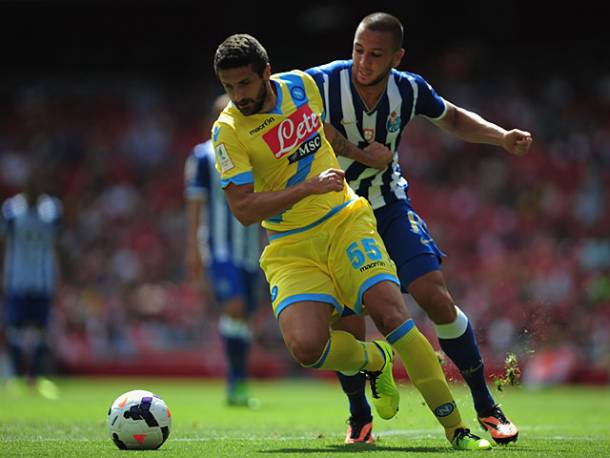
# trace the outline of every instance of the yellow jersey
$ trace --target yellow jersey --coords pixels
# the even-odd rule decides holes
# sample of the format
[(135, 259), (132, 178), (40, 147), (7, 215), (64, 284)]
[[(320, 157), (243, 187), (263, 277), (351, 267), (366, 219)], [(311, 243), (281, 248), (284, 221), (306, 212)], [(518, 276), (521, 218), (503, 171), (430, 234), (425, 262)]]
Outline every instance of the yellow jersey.
[[(272, 75), (271, 80), (277, 91), (277, 103), (272, 111), (245, 116), (231, 103), (224, 109), (211, 130), (216, 159), (216, 168), (220, 174), (223, 189), (231, 183), (238, 185), (253, 183), (255, 192), (279, 191), (295, 185), (317, 175), (330, 168), (340, 168), (339, 163), (324, 133), (323, 118), (323, 103), (314, 80), (304, 72), (298, 70)], [(328, 218), (357, 197), (346, 183), (343, 191), (307, 196), (288, 209), (263, 221), (262, 225), (267, 229), (282, 232), (310, 227)]]

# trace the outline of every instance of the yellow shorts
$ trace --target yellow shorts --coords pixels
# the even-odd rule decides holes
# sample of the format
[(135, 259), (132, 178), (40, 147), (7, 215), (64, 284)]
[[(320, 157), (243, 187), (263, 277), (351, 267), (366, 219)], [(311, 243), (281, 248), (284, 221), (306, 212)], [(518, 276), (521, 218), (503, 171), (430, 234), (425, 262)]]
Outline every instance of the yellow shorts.
[(286, 307), (296, 302), (307, 301), (326, 302), (334, 307), (333, 320), (352, 312), (358, 314), (363, 313), (362, 300), (364, 292), (376, 283), (387, 280), (399, 284), (395, 265), (388, 255), (382, 240), (376, 230), (376, 221), (370, 204), (363, 198), (358, 198), (342, 208), (332, 216), (304, 230), (298, 230), (276, 234), (270, 237), (270, 242), (262, 253), (260, 264), (266, 276), (270, 288), (272, 304), (277, 318)]

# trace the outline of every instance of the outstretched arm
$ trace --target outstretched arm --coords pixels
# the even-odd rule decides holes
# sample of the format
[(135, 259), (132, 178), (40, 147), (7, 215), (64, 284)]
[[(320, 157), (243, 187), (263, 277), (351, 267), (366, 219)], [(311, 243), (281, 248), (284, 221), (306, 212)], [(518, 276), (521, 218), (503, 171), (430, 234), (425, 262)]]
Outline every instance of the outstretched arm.
[(466, 141), (474, 143), (481, 143), (499, 146), (511, 153), (516, 155), (521, 156), (527, 153), (532, 143), (532, 137), (529, 132), (516, 129), (506, 130), (501, 127), (486, 120), (476, 113), (466, 110), (447, 101), (444, 102), (447, 104), (447, 110), (445, 114), (441, 119), (433, 121), (436, 125), (449, 132)]
[(324, 128), (325, 134), (337, 156), (344, 156), (359, 162), (370, 167), (381, 170), (385, 169), (392, 158), (393, 154), (389, 148), (377, 142), (372, 142), (363, 149), (352, 143), (348, 140), (333, 126), (328, 123), (324, 123)]
[(317, 176), (279, 191), (255, 192), (252, 184), (237, 185), (232, 183), (224, 188), (225, 196), (234, 216), (244, 225), (250, 225), (276, 215), (289, 208), (302, 199), (311, 195), (342, 191), (344, 187), (344, 172), (339, 169), (328, 169)]

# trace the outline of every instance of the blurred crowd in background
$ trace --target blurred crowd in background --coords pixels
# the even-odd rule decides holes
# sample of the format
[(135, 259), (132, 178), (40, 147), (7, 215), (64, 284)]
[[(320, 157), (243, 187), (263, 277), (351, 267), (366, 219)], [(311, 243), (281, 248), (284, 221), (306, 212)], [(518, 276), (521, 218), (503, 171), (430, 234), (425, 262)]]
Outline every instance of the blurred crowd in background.
[[(452, 294), (473, 322), (488, 367), (500, 373), (507, 353), (515, 353), (523, 365), (525, 381), (533, 386), (561, 381), (608, 382), (610, 370), (610, 91), (610, 72), (592, 72), (579, 78), (564, 72), (536, 73), (524, 68), (509, 72), (501, 64), (480, 70), (481, 63), (492, 61), (492, 50), (480, 47), (470, 52), (440, 54), (417, 69), (406, 63), (401, 67), (422, 74), (442, 96), (503, 126), (530, 130), (535, 138), (531, 153), (525, 158), (512, 157), (500, 149), (456, 141), (421, 119), (410, 124), (401, 144), (401, 165), (410, 185), (413, 204), (446, 254), (442, 267)], [(183, 194), (183, 162), (194, 145), (209, 137), (201, 122), (210, 102), (220, 91), (210, 70), (197, 84), (174, 86), (140, 78), (86, 79), (64, 76), (13, 84), (2, 92), (0, 111), (0, 199), (19, 193), (33, 169), (44, 169), (46, 191), (62, 199), (65, 211), (60, 242), (61, 276), (52, 329), (54, 368), (61, 373), (125, 373), (218, 374), (224, 363), (216, 326), (217, 312), (197, 287), (185, 281), (185, 206)], [(284, 349), (270, 306), (263, 306), (255, 318), (257, 331), (252, 370), (256, 376), (303, 374)], [(438, 348), (430, 323), (411, 300), (407, 299), (416, 320)], [(295, 56), (275, 64), (277, 70), (315, 65), (323, 60), (302, 62)], [(269, 302), (263, 286), (260, 301)]]

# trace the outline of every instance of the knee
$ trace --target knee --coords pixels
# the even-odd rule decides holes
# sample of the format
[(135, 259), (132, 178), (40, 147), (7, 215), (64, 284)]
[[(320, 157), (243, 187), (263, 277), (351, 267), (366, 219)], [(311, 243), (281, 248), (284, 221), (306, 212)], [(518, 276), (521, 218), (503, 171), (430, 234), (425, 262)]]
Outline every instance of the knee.
[(431, 320), (437, 325), (453, 323), (457, 317), (457, 313), (453, 298), (452, 298), (446, 288), (433, 288), (427, 300), (427, 305), (423, 307)]
[(409, 290), (415, 300), (426, 313), (431, 320), (436, 324), (446, 324), (451, 323), (456, 320), (457, 316), (454, 301), (447, 288), (444, 284), (432, 281), (422, 280), (416, 287)]
[(364, 300), (368, 311), (376, 326), (381, 333), (386, 335), (406, 321), (409, 317), (400, 291), (395, 284), (387, 282), (383, 282), (369, 289), (365, 295)]
[(355, 315), (350, 316), (342, 318), (336, 323), (331, 327), (335, 330), (339, 330), (347, 332), (351, 334), (358, 340), (362, 341), (366, 340), (366, 326), (364, 318), (361, 316)]
[(321, 339), (316, 339), (306, 335), (302, 334), (301, 335), (293, 337), (288, 344), (289, 349), (295, 360), (301, 365), (307, 367), (312, 366), (320, 360), (325, 349), (328, 339), (325, 340)]
[(387, 335), (405, 322), (409, 317), (403, 304), (401, 303), (388, 303), (384, 311), (380, 316), (372, 317), (373, 318), (378, 329), (383, 335)]
[(231, 299), (224, 304), (223, 310), (223, 314), (224, 314), (234, 319), (240, 320), (244, 320), (246, 317), (245, 309), (245, 305), (244, 301), (242, 297), (236, 297)]

